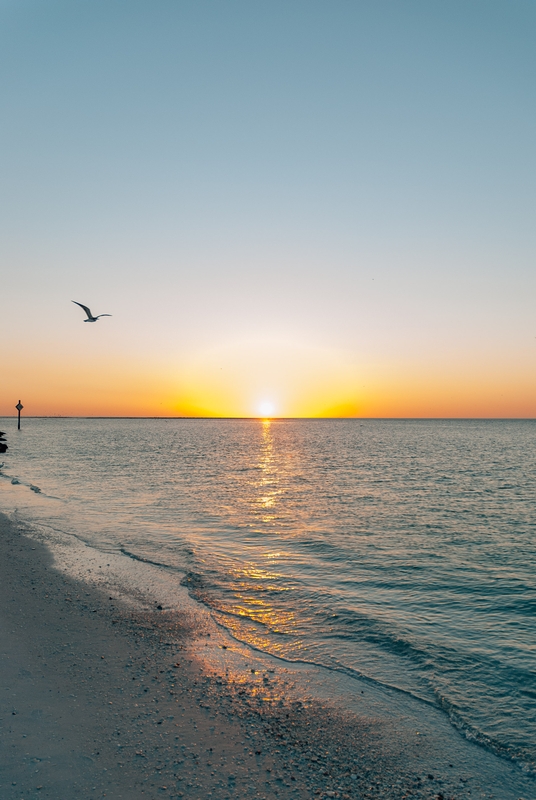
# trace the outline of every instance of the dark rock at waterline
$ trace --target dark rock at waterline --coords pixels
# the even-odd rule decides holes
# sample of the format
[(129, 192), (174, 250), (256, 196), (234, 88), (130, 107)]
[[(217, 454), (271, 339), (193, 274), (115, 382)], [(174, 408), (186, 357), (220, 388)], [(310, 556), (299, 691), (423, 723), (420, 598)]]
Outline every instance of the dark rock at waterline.
[(4, 453), (7, 451), (8, 447), (6, 443), (0, 440), (0, 453)]

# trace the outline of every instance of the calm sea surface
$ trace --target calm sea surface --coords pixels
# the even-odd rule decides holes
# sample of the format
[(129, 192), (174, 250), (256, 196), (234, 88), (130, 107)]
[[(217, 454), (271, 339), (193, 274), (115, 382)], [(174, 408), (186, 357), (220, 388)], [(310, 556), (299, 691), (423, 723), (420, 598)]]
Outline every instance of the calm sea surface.
[[(440, 706), (463, 734), (536, 770), (536, 421), (259, 421), (26, 419), (19, 434), (12, 418), (0, 422), (8, 434), (9, 451), (1, 460), (0, 498), (4, 508), (78, 536), (99, 549), (116, 550), (185, 572), (188, 588), (237, 639), (286, 659), (306, 661), (394, 687), (427, 703)], [(12, 478), (29, 488), (23, 494), (12, 489)]]

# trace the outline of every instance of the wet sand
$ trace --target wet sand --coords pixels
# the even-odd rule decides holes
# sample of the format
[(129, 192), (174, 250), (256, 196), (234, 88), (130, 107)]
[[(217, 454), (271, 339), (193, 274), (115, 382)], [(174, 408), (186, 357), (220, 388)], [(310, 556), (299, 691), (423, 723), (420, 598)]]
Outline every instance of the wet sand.
[(317, 702), (301, 702), (291, 693), (283, 697), (271, 670), (251, 669), (249, 675), (214, 670), (196, 656), (193, 644), (209, 633), (192, 625), (189, 617), (159, 609), (136, 609), (112, 596), (56, 571), (49, 549), (0, 514), (0, 798), (129, 798), (265, 798), (269, 800), (292, 798), (434, 798), (440, 800), (482, 797), (518, 798), (525, 779), (512, 771), (510, 784), (493, 786), (467, 769), (456, 752), (442, 753), (417, 738), (400, 732), (395, 720), (340, 711)]

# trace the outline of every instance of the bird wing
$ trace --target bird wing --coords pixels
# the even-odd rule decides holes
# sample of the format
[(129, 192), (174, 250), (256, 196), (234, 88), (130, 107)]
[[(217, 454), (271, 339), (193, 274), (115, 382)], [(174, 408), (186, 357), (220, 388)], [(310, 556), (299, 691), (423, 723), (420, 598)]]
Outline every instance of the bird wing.
[(102, 314), (100, 315), (99, 315), (95, 318), (97, 319), (103, 316), (113, 316), (110, 314)]
[(84, 310), (88, 317), (92, 317), (92, 315), (90, 309), (86, 306), (76, 301), (71, 301), (74, 303), (78, 305)]

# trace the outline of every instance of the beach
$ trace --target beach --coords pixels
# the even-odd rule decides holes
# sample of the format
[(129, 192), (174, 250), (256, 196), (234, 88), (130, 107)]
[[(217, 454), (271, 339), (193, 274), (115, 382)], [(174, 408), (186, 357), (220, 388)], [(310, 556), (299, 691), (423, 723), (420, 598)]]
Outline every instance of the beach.
[(2, 357), (0, 403), (0, 800), (158, 800), (536, 800), (536, 393), (534, 308), (536, 243), (533, 226), (536, 2), (256, 2), (0, 0), (2, 87)]
[[(412, 727), (377, 713), (360, 716), (318, 701), (299, 702), (291, 686), (286, 697), (273, 670), (243, 667), (217, 671), (198, 656), (207, 628), (192, 626), (191, 618), (154, 607), (134, 606), (54, 569), (52, 553), (33, 531), (2, 516), (0, 521), (1, 743), (0, 793), (3, 798), (158, 798), (247, 798), (428, 798), (521, 797), (525, 778), (512, 767), (502, 783), (489, 784), (485, 751), (479, 775), (469, 769), (453, 737), (451, 753), (441, 752), (432, 737), (408, 735)], [(220, 645), (223, 660), (227, 646)]]

